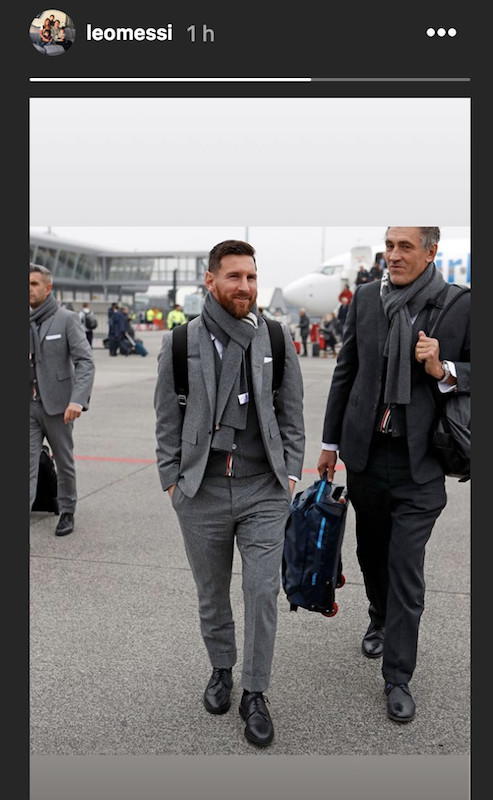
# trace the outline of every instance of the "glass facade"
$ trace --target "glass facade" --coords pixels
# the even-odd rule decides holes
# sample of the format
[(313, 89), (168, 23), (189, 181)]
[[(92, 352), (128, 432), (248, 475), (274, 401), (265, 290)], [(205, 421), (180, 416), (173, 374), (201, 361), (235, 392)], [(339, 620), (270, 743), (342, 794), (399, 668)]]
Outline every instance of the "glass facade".
[(48, 268), (52, 272), (57, 292), (60, 297), (94, 293), (101, 294), (106, 298), (119, 300), (134, 297), (136, 293), (143, 293), (155, 286), (189, 286), (196, 287), (203, 284), (208, 261), (208, 252), (192, 252), (149, 253), (141, 254), (120, 252), (101, 251), (59, 239), (49, 235), (31, 235), (30, 244), (30, 261)]

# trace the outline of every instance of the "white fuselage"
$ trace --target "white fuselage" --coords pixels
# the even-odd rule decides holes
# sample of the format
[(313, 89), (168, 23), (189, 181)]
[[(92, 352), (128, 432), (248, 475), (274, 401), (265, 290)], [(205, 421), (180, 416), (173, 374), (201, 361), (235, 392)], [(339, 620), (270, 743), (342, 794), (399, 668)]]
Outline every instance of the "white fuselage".
[[(308, 313), (321, 317), (337, 309), (339, 305), (339, 294), (348, 282), (350, 290), (354, 291), (357, 272), (362, 264), (369, 271), (374, 262), (376, 253), (383, 250), (381, 246), (358, 246), (343, 254), (329, 259), (316, 271), (307, 274), (284, 287), (282, 291), (286, 301), (301, 308), (305, 308)], [(453, 282), (470, 285), (471, 281), (471, 267), (470, 244), (469, 239), (455, 239), (441, 242), (436, 256), (435, 263), (447, 282)]]

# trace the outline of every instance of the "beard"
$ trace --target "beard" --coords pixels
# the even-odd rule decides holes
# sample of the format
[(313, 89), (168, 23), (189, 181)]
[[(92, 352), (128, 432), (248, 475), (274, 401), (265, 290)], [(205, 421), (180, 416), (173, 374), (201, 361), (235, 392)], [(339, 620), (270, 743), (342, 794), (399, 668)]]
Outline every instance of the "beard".
[[(217, 299), (226, 311), (232, 316), (237, 319), (243, 319), (251, 312), (256, 302), (256, 294), (249, 298), (227, 298), (218, 293)], [(248, 302), (243, 302), (243, 300), (248, 300)]]

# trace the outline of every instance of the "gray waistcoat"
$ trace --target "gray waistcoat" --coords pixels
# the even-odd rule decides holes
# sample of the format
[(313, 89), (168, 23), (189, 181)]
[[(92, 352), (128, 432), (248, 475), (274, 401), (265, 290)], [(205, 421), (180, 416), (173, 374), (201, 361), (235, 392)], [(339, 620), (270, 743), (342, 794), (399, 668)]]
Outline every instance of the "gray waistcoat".
[[(271, 472), (271, 468), (267, 458), (261, 435), (255, 403), (253, 396), (251, 377), (250, 347), (247, 351), (246, 361), (247, 367), (247, 378), (249, 398), (247, 413), (247, 422), (245, 430), (237, 430), (232, 457), (232, 477), (244, 477)], [(222, 451), (210, 450), (209, 456), (204, 477), (223, 476), (227, 474), (229, 455)], [(215, 348), (216, 382), (219, 378), (221, 359)]]

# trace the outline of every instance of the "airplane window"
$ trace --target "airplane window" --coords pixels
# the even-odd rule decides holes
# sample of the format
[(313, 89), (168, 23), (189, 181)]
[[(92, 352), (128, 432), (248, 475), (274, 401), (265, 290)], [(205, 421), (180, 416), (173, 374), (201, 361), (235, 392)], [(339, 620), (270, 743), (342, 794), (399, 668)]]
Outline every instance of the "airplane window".
[(326, 266), (324, 267), (320, 270), (321, 274), (328, 275), (332, 275), (339, 272), (343, 269), (343, 267), (338, 265), (339, 266)]

